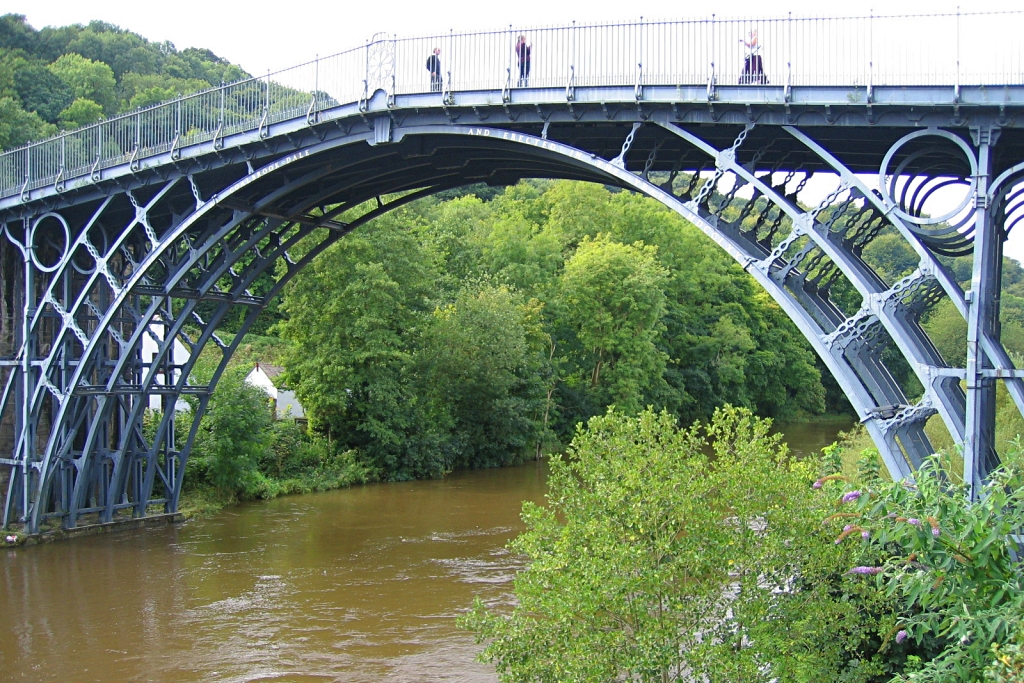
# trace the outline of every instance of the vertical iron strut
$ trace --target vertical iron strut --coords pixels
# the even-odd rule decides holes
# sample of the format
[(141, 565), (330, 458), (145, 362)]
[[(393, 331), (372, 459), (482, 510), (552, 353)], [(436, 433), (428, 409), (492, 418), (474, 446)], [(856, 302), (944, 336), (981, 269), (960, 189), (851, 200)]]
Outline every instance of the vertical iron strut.
[(986, 337), (999, 340), (1000, 332), (999, 315), (1002, 266), (1002, 248), (1004, 237), (1000, 228), (992, 219), (988, 198), (991, 167), (992, 148), (998, 137), (999, 130), (990, 127), (971, 130), (978, 153), (977, 185), (974, 194), (974, 258), (971, 285), (967, 298), (967, 356), (966, 379), (967, 389), (966, 422), (964, 445), (964, 481), (969, 484), (972, 498), (978, 495), (985, 475), (998, 463), (995, 446), (996, 381), (989, 372), (993, 367), (981, 341)]

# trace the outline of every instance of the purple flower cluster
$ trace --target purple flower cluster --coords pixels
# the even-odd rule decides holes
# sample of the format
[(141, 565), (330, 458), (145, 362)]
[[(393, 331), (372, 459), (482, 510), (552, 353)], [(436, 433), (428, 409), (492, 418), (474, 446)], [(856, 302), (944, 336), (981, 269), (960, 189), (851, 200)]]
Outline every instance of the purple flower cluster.
[(921, 526), (921, 520), (917, 518), (908, 518), (906, 523), (916, 526)]
[(883, 571), (882, 567), (860, 566), (852, 568), (847, 572), (853, 574), (868, 575), (877, 575)]
[(862, 491), (856, 490), (845, 493), (842, 497), (842, 503), (848, 503), (853, 502), (857, 500), (862, 496)]
[(897, 644), (903, 643), (907, 639), (908, 635), (907, 631), (900, 629), (896, 635), (895, 640)]

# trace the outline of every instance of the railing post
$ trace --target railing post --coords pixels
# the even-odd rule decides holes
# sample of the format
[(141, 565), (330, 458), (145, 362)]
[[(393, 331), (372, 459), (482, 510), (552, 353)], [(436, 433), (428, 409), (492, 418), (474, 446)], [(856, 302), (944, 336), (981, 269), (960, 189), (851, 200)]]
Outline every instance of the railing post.
[(54, 186), (54, 190), (59, 193), (64, 191), (64, 176), (66, 164), (66, 135), (61, 135), (60, 140), (60, 162), (59, 171), (55, 179)]
[[(31, 523), (29, 513), (30, 503), (32, 463), (35, 451), (35, 431), (31, 413), (34, 391), (31, 360), (33, 350), (31, 321), (35, 313), (33, 302), (34, 281), (33, 262), (33, 230), (29, 219), (25, 218), (23, 223), (25, 230), (24, 237), (25, 241), (23, 254), (24, 268), (24, 317), (22, 323), (22, 419), (21, 442), (22, 486), (22, 520), (28, 527)], [(37, 529), (31, 528), (27, 530), (34, 532)]]
[(956, 15), (956, 58), (955, 75), (954, 98), (955, 103), (960, 103), (960, 8), (958, 4)]
[[(314, 82), (313, 97), (306, 115), (307, 125), (312, 125), (317, 122), (319, 107), (318, 109), (319, 91), (319, 56), (317, 52), (315, 57), (314, 66)], [(366, 79), (364, 79), (364, 94), (368, 88), (369, 70), (369, 43), (366, 44), (366, 56), (365, 65)], [(369, 94), (366, 94), (367, 99)]]
[(786, 81), (784, 91), (784, 101), (788, 103), (791, 99), (792, 67), (792, 12), (790, 11), (787, 17), (787, 50)]
[(142, 111), (138, 109), (135, 114), (135, 136), (133, 153), (130, 162), (129, 166), (132, 171), (137, 171), (139, 168), (139, 158), (141, 142), (141, 127)]
[(637, 69), (634, 93), (635, 100), (639, 102), (643, 96), (642, 77), (643, 79), (643, 63), (644, 27), (643, 16), (641, 16), (638, 28), (639, 35), (638, 42)]
[(873, 102), (873, 20), (873, 8), (869, 12), (869, 67), (867, 87), (867, 103), (870, 104)]
[(387, 102), (389, 108), (396, 106), (396, 91), (397, 87), (396, 82), (397, 60), (397, 34), (392, 34), (390, 55), (391, 59), (391, 70), (389, 78), (390, 84), (390, 88), (388, 93)]
[(570, 71), (565, 90), (565, 97), (567, 102), (572, 102), (575, 98), (575, 66), (577, 50), (576, 45), (576, 33), (577, 29), (575, 20), (573, 20), (571, 29), (571, 43), (569, 59), (570, 63), (569, 68)]
[(715, 15), (713, 12), (711, 16), (710, 34), (711, 34), (709, 42), (710, 50), (710, 71), (707, 84), (707, 100), (710, 102), (717, 98), (716, 89), (715, 49)]
[(102, 153), (103, 145), (103, 137), (104, 123), (97, 124), (97, 142), (96, 159), (91, 172), (90, 177), (92, 182), (98, 182), (100, 178), (101, 172)]
[(268, 68), (266, 80), (264, 103), (261, 118), (258, 129), (258, 136), (261, 138), (265, 138), (269, 135), (268, 125), (268, 121), (270, 101), (270, 72)]
[(513, 54), (515, 51), (514, 45), (515, 43), (512, 23), (509, 26), (509, 41), (508, 64), (506, 71), (507, 75), (505, 84), (502, 91), (502, 101), (506, 103), (510, 101), (511, 99), (512, 78), (511, 73), (513, 59)]
[(181, 136), (181, 111), (182, 101), (180, 98), (177, 102), (175, 114), (175, 134), (170, 151), (172, 160), (177, 160), (180, 156), (180, 151), (178, 150), (178, 146)]
[(451, 66), (454, 62), (455, 53), (452, 47), (454, 39), (453, 29), (450, 29), (449, 37), (447, 45), (448, 46), (449, 62), (450, 67), (447, 72), (447, 80), (443, 79), (442, 90), (442, 101), (443, 105), (450, 105), (454, 104), (454, 99), (452, 83), (452, 71)]
[(221, 135), (223, 131), (225, 106), (225, 85), (222, 80), (220, 90), (220, 106), (218, 126), (213, 139), (213, 147), (218, 150), (222, 148), (223, 142)]
[(25, 148), (26, 161), (25, 162), (25, 177), (21, 192), (21, 198), (23, 202), (27, 202), (29, 198), (31, 177), (31, 145), (27, 145)]

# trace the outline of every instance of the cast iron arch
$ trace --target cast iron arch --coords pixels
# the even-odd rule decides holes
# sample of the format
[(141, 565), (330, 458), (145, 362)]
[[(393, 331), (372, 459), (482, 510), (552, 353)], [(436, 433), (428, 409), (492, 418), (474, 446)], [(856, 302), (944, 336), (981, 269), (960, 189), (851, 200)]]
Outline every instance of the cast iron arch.
[[(756, 141), (762, 148), (749, 151), (743, 144), (756, 137), (754, 124), (735, 126), (731, 146), (713, 145), (664, 115), (633, 124), (617, 156), (610, 159), (545, 137), (499, 127), (427, 124), (395, 127), (385, 142), (376, 131), (348, 134), (312, 144), (258, 168), (236, 166), (209, 177), (188, 175), (102, 199), (85, 211), (69, 209), (52, 215), (76, 223), (32, 322), (34, 333), (59, 319), (24, 419), (36, 424), (51, 407), (49, 436), (39, 460), (9, 487), (4, 524), (23, 517), (29, 530), (38, 530), (46, 517), (61, 517), (65, 526), (75, 526), (82, 515), (93, 513), (106, 522), (125, 508), (142, 517), (153, 504), (176, 510), (189, 450), (207, 401), (239, 340), (285, 283), (322, 251), (367, 220), (420, 197), (476, 181), (503, 185), (525, 177), (561, 177), (616, 185), (649, 195), (700, 228), (754, 277), (791, 318), (834, 375), (875, 440), (892, 475), (905, 478), (931, 449), (923, 428), (926, 419), (937, 411), (956, 440), (965, 436), (965, 398), (956, 373), (950, 371), (918, 324), (920, 311), (945, 295), (964, 313), (964, 294), (921, 235), (894, 213), (892, 199), (875, 192), (804, 131), (789, 125), (783, 130), (815, 167), (833, 169), (840, 184), (817, 208), (803, 209), (788, 188), (795, 172), (779, 163), (766, 174), (757, 165), (772, 136)], [(921, 258), (916, 272), (894, 283), (883, 282), (860, 256), (859, 248), (884, 224), (897, 230)], [(194, 392), (198, 401), (186, 444), (174, 444), (174, 410), (165, 410), (153, 437), (147, 439), (140, 426), (149, 395), (176, 396)], [(879, 358), (879, 347), (892, 343), (908, 361), (925, 390), (923, 399), (913, 405)], [(201, 350), (213, 340), (225, 353), (208, 386), (189, 387), (188, 376)], [(217, 339), (216, 327), (234, 304), (250, 307), (239, 333), (230, 345)], [(828, 297), (829, 286), (844, 278), (864, 300), (858, 311), (841, 311)], [(191, 360), (175, 367), (171, 351), (175, 339), (186, 338), (186, 326), (202, 330), (189, 344)], [(257, 298), (248, 291), (255, 279), (272, 268), (280, 269), (274, 290)], [(157, 324), (162, 330), (154, 357), (141, 360), (140, 346)], [(376, 197), (379, 206), (352, 222), (337, 220), (348, 210)], [(997, 365), (1011, 367), (998, 339), (982, 338)], [(205, 321), (196, 312), (199, 301), (217, 302), (216, 313)], [(695, 172), (684, 189), (672, 184), (683, 166)], [(1007, 382), (1018, 406), (1024, 405), (1021, 381)], [(646, 160), (640, 164), (632, 145), (645, 135)], [(674, 146), (686, 148), (676, 161), (657, 158)], [(7, 238), (18, 245), (17, 226), (5, 224)], [(728, 206), (739, 207), (740, 219), (728, 220)], [(9, 381), (3, 399), (5, 405), (16, 392)], [(301, 243), (305, 252), (294, 260), (289, 253)], [(979, 468), (982, 475), (995, 464), (990, 459)], [(32, 238), (30, 229), (20, 236), (22, 246)], [(756, 217), (753, 230), (742, 221)], [(401, 195), (386, 204), (383, 195)]]

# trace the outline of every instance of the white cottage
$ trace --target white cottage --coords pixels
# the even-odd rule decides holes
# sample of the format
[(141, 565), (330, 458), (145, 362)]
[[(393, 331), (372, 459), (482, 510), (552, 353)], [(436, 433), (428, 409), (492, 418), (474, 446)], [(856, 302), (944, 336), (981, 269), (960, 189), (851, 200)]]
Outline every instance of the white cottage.
[(277, 418), (289, 417), (296, 419), (305, 419), (305, 413), (294, 392), (287, 389), (281, 382), (279, 377), (284, 371), (283, 367), (258, 363), (245, 379), (248, 383), (261, 389), (275, 401)]
[[(165, 325), (161, 320), (156, 319), (148, 326), (146, 334), (142, 336), (141, 353), (142, 365), (147, 369), (154, 361), (159, 351), (159, 346), (164, 341)], [(170, 364), (170, 384), (176, 383), (181, 377), (181, 368), (189, 361), (190, 354), (187, 348), (179, 339), (175, 338), (173, 342), (169, 360)], [(164, 396), (159, 394), (149, 395), (149, 408), (158, 411), (162, 411)], [(165, 386), (169, 383), (165, 372), (161, 371), (156, 374), (154, 385)], [(189, 404), (180, 398), (175, 403), (175, 412), (186, 412), (190, 410)]]

